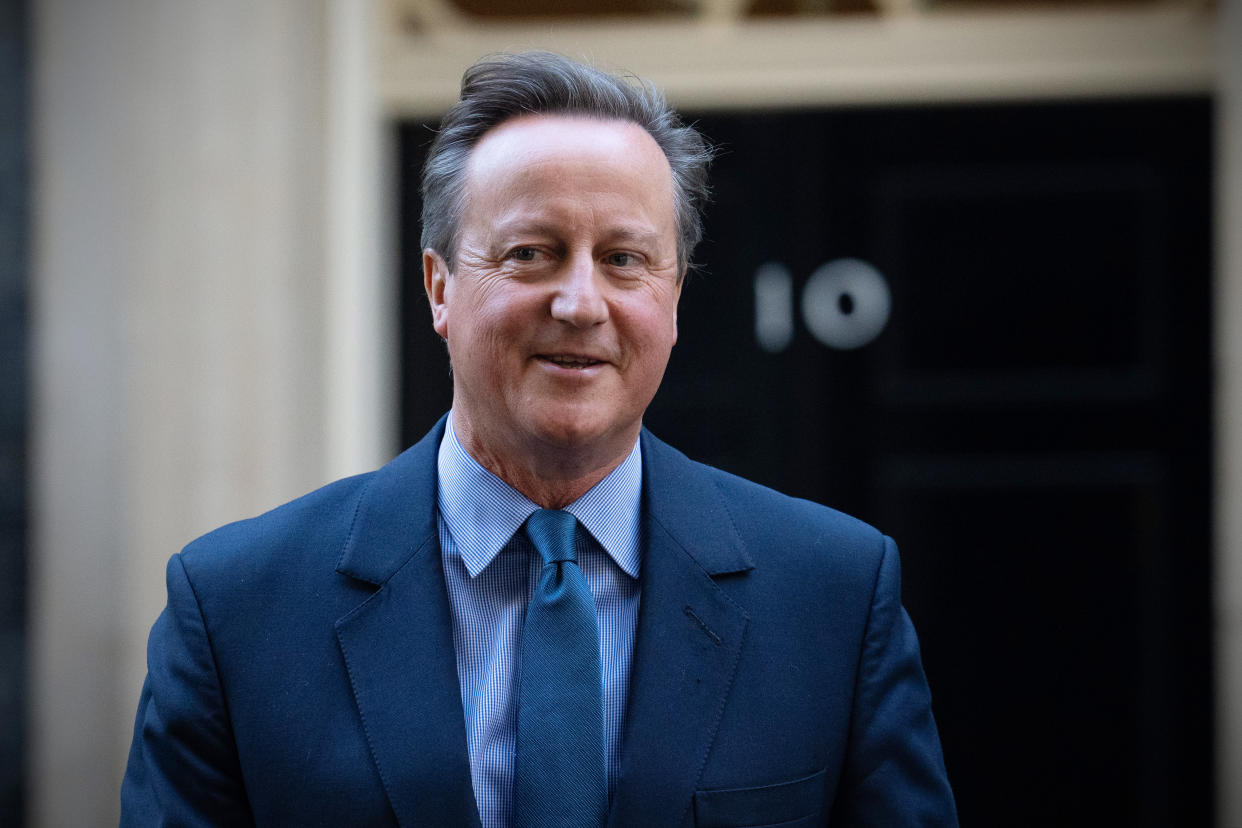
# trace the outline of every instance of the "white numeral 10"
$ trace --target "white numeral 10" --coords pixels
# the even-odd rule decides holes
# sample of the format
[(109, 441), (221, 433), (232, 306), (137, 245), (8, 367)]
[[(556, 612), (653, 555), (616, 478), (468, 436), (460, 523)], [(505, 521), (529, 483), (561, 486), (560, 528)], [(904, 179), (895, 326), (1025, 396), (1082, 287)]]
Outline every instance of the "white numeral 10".
[[(803, 288), (801, 306), (803, 322), (812, 335), (824, 346), (841, 350), (857, 349), (873, 341), (885, 328), (891, 312), (891, 294), (884, 276), (871, 264), (855, 258), (841, 258), (823, 264), (814, 271)], [(783, 352), (792, 341), (794, 333), (794, 294), (792, 274), (780, 262), (768, 262), (758, 268), (754, 276), (755, 334), (759, 346), (769, 353)]]

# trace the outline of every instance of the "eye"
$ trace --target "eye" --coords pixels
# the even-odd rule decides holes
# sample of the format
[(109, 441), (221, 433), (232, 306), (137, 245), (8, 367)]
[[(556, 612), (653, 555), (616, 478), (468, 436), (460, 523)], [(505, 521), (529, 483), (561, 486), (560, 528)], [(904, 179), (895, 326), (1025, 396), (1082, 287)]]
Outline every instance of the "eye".
[(637, 258), (634, 254), (626, 252), (616, 252), (608, 254), (606, 258), (607, 263), (613, 266), (620, 267), (628, 267), (637, 263)]
[(517, 261), (528, 262), (534, 261), (537, 257), (538, 253), (536, 249), (532, 247), (519, 247), (514, 249), (509, 253), (509, 257)]

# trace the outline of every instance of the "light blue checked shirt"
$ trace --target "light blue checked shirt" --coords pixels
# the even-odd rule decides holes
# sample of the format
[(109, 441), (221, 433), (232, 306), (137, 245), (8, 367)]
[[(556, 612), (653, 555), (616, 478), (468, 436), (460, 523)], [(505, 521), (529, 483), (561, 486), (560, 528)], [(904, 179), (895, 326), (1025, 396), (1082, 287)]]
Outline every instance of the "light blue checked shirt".
[[(516, 730), (516, 681), (520, 639), (526, 607), (535, 586), (541, 561), (523, 532), (515, 536), (527, 517), (539, 507), (475, 461), (457, 441), (450, 416), (438, 453), (438, 529), (452, 619), (457, 671), (461, 687), (473, 789), (484, 828), (506, 828), (510, 824)], [(637, 442), (628, 457), (612, 472), (567, 508), (590, 534), (577, 534), (576, 557), (594, 596), (599, 627), (603, 678), (603, 717), (610, 797), (618, 774), (621, 731), (624, 718), (639, 603), (641, 478), (641, 456)]]

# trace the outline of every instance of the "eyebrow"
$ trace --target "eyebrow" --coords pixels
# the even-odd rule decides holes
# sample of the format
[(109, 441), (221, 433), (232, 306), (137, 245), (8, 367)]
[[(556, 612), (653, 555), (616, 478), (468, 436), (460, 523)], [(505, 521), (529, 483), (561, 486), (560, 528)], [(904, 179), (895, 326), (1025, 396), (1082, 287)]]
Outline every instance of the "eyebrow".
[(624, 227), (619, 227), (611, 230), (604, 236), (609, 239), (624, 242), (643, 243), (653, 245), (657, 244), (660, 240), (660, 233), (657, 231), (641, 231)]
[(507, 234), (520, 235), (530, 234), (551, 236), (556, 234), (554, 224), (537, 220), (533, 221), (520, 218), (506, 221), (502, 220), (492, 224), (490, 228), (492, 237)]
[[(509, 235), (529, 235), (553, 237), (560, 237), (562, 228), (557, 223), (538, 220), (515, 219), (507, 222), (503, 220), (492, 225), (491, 238)], [(610, 228), (601, 236), (610, 243), (618, 242), (644, 244), (654, 246), (659, 243), (661, 234), (655, 230), (641, 229), (619, 225)]]

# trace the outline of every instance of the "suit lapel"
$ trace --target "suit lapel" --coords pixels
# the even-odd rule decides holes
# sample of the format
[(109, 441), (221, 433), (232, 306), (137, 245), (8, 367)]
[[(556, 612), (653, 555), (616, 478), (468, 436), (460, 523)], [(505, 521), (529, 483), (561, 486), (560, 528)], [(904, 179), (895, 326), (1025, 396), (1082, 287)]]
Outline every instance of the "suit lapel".
[(337, 635), (371, 751), (399, 825), (445, 824), (479, 826), (470, 777), (464, 722), (435, 517), (436, 489), (436, 454), (445, 423), (443, 419), (429, 435), (376, 474), (363, 497), (337, 571), (380, 587), (362, 604), (337, 622)]
[(623, 748), (623, 764), (610, 815), (610, 825), (681, 825), (715, 735), (742, 648), (749, 616), (723, 592), (711, 576), (748, 571), (752, 566), (716, 489), (699, 467), (643, 431), (645, 542), (642, 594)]
[[(425, 438), (376, 474), (363, 497), (337, 571), (380, 588), (362, 604), (337, 622), (337, 634), (373, 757), (400, 825), (480, 825), (470, 777), (464, 722), (435, 517), (437, 452), (444, 419)], [(716, 488), (697, 465), (644, 431), (644, 544), (643, 587), (624, 737), (622, 769), (610, 815), (610, 825), (680, 825), (714, 738), (742, 648), (748, 616), (714, 581), (712, 576), (749, 571), (752, 567)]]

